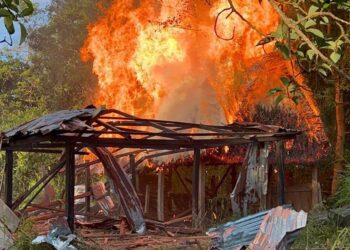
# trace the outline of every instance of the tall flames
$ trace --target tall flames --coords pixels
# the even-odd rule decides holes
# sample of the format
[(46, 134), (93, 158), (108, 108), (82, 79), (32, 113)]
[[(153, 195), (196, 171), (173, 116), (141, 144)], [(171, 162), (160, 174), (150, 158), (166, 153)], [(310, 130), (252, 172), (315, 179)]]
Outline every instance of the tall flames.
[[(266, 97), (267, 90), (280, 84), (279, 78), (283, 75), (291, 73), (292, 69), (274, 50), (273, 42), (262, 47), (255, 45), (263, 38), (233, 13), (228, 19), (225, 13), (218, 18), (217, 33), (222, 37), (234, 37), (231, 41), (220, 40), (213, 30), (215, 19), (220, 11), (228, 7), (227, 0), (114, 0), (109, 8), (104, 10), (104, 15), (95, 23), (89, 26), (89, 33), (82, 51), (83, 60), (93, 60), (93, 70), (99, 79), (99, 91), (96, 97), (96, 103), (100, 105), (104, 104), (141, 117), (208, 123), (232, 122), (243, 118), (242, 113), (248, 111), (253, 114), (256, 104), (271, 105), (272, 99)], [(279, 18), (267, 1), (247, 1), (233, 0), (235, 6), (244, 17), (266, 34), (273, 32), (279, 22)], [(301, 117), (312, 130), (312, 135), (316, 137), (321, 125), (318, 110), (310, 94), (306, 92), (303, 108), (308, 107), (306, 111), (300, 111)], [(291, 104), (287, 100), (282, 104), (288, 108)], [(315, 129), (315, 123), (320, 125)]]

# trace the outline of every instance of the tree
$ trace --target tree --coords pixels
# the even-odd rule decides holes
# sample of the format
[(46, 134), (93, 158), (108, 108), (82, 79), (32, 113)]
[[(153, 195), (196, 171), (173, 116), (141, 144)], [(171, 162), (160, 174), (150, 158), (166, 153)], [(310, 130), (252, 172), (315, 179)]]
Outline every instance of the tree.
[(15, 33), (15, 27), (14, 23), (18, 23), (20, 27), (21, 36), (20, 40), (20, 44), (23, 43), (27, 35), (27, 31), (23, 23), (25, 21), (25, 17), (30, 16), (34, 12), (34, 8), (31, 0), (0, 0), (0, 17), (3, 17), (4, 21), (4, 25), (9, 35), (10, 39), (9, 42), (4, 36), (4, 40), (0, 40), (0, 43), (6, 43), (12, 46), (12, 37), (11, 35)]
[(76, 107), (80, 108), (92, 102), (97, 81), (96, 77), (92, 72), (92, 63), (82, 63), (80, 56), (80, 48), (82, 47), (87, 34), (87, 28), (88, 24), (96, 19), (99, 13), (95, 0), (54, 0), (48, 8), (48, 23), (32, 32), (28, 38), (29, 47), (32, 52), (30, 59), (33, 69), (39, 77), (44, 91), (44, 97), (45, 106), (51, 111)]
[(301, 86), (297, 83), (296, 79), (297, 75), (301, 73), (305, 74), (316, 73), (322, 78), (324, 82), (329, 82), (326, 77), (331, 77), (333, 82), (334, 92), (336, 131), (336, 136), (334, 152), (335, 154), (333, 170), (332, 193), (335, 193), (339, 185), (339, 180), (344, 167), (345, 126), (344, 107), (344, 90), (349, 89), (350, 83), (350, 76), (347, 70), (349, 67), (350, 21), (349, 23), (350, 9), (350, 2), (345, 0), (290, 0), (286, 1), (282, 0), (259, 0), (259, 2), (268, 1), (280, 17), (281, 22), (276, 31), (271, 34), (265, 34), (257, 29), (254, 25), (241, 16), (231, 0), (227, 0), (230, 6), (231, 14), (235, 13), (254, 30), (263, 36), (260, 44), (264, 44), (274, 41), (276, 49), (280, 51), (283, 56), (286, 60), (290, 60), (291, 64), (300, 69), (295, 71), (295, 75), (282, 77), (281, 80), (286, 89), (276, 88), (271, 90), (268, 94), (276, 96), (276, 103), (281, 102), (285, 98), (290, 98), (297, 104), (302, 95), (300, 91)]

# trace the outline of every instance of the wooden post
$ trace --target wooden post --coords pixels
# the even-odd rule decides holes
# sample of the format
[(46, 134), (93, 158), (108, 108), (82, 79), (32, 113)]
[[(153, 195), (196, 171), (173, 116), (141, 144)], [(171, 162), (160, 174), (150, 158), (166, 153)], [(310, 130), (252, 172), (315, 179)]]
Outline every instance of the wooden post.
[(318, 170), (317, 166), (313, 165), (312, 170), (312, 207), (314, 207), (320, 202), (319, 197), (318, 179)]
[(206, 212), (205, 209), (205, 187), (206, 175), (205, 170), (206, 172), (205, 166), (201, 164), (199, 170), (199, 180), (198, 203), (198, 218), (197, 223), (198, 221), (197, 227), (203, 229), (204, 229), (204, 220)]
[(267, 198), (268, 178), (268, 166), (269, 168), (268, 161), (268, 153), (269, 155), (268, 148), (268, 143), (264, 143), (260, 144), (259, 157), (259, 171), (258, 169), (259, 177), (259, 186), (260, 206), (260, 210), (266, 210), (267, 206)]
[(194, 165), (192, 171), (192, 225), (193, 227), (197, 227), (198, 215), (198, 211), (199, 191), (199, 183), (200, 163), (200, 150), (199, 148), (195, 148), (194, 151)]
[(65, 211), (67, 218), (67, 222), (73, 234), (74, 231), (74, 198), (75, 176), (75, 163), (74, 150), (74, 146), (72, 145), (67, 145), (65, 155), (66, 153), (66, 202)]
[(145, 196), (145, 201), (144, 214), (147, 214), (149, 211), (150, 194), (150, 186), (148, 185), (146, 185)]
[[(89, 165), (86, 169), (85, 184), (85, 192), (90, 192), (91, 190), (90, 185), (91, 187), (91, 176), (90, 167)], [(88, 213), (90, 212), (91, 202), (91, 195), (85, 197), (85, 202), (86, 212)]]
[(276, 144), (276, 161), (278, 168), (279, 173), (278, 190), (278, 204), (281, 205), (285, 204), (285, 176), (284, 157), (284, 145), (283, 141), (277, 141)]
[(6, 205), (10, 208), (12, 207), (13, 185), (13, 151), (9, 150), (6, 150), (5, 169), (5, 174), (4, 172), (5, 177), (4, 188), (4, 195)]
[(131, 173), (132, 179), (131, 177), (133, 187), (136, 189), (136, 170), (135, 157), (132, 153), (129, 157), (129, 162)]
[(164, 221), (164, 170), (161, 170), (158, 174), (158, 184), (157, 201), (157, 216), (159, 221)]

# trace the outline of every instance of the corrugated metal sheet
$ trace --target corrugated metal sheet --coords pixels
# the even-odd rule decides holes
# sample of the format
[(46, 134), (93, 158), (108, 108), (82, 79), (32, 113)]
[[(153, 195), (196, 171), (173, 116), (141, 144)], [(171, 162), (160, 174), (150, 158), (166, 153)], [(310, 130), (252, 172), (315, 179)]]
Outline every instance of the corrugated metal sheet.
[(305, 227), (307, 218), (307, 214), (303, 211), (297, 212), (288, 208), (278, 207), (267, 211), (262, 212), (242, 218), (236, 221), (229, 222), (216, 228), (211, 229), (206, 233), (212, 238), (211, 247), (217, 249), (229, 250), (234, 249), (240, 249), (249, 245), (249, 249), (284, 249), (295, 240), (301, 228)]
[(229, 222), (220, 226), (216, 228), (212, 228), (208, 230), (207, 235), (212, 238), (211, 245), (212, 248), (223, 249), (233, 249), (247, 245), (249, 245), (254, 239), (259, 230), (261, 224), (264, 218), (269, 211), (265, 211), (258, 213), (242, 218), (238, 220)]
[(36, 119), (4, 132), (3, 135), (4, 137), (9, 138), (16, 136), (22, 136), (40, 134), (44, 135), (56, 130), (65, 130), (74, 131), (88, 128), (90, 127), (83, 122), (97, 115), (102, 109), (98, 109), (90, 108), (92, 109), (70, 110), (64, 110), (49, 114)]
[(306, 226), (307, 217), (307, 213), (303, 211), (297, 212), (291, 209), (285, 209), (282, 207), (278, 207), (269, 211), (265, 217), (255, 238), (253, 242), (250, 243), (249, 248), (253, 250), (268, 249), (275, 249), (284, 250), (288, 248), (288, 245), (292, 243), (296, 238), (300, 230)]

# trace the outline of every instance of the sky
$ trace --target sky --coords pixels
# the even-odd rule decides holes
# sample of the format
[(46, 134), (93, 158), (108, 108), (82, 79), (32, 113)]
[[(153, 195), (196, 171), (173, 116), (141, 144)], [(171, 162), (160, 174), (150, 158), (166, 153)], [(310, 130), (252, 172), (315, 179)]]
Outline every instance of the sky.
[[(5, 51), (5, 50), (17, 52), (18, 51), (21, 55), (22, 51), (25, 54), (26, 49), (26, 45), (24, 44), (21, 46), (19, 46), (20, 36), (21, 36), (20, 31), (19, 25), (15, 23), (15, 34), (12, 35), (12, 42), (13, 42), (12, 46), (7, 45), (9, 44), (4, 43), (0, 43), (0, 55), (2, 54), (1, 52)], [(8, 41), (10, 41), (10, 37), (5, 28), (3, 19), (1, 16), (0, 21), (0, 40), (3, 40), (4, 38)], [(52, 0), (32, 0), (33, 3), (40, 9), (45, 9)], [(41, 18), (45, 23), (45, 16), (41, 16), (38, 18)], [(30, 16), (28, 19), (30, 23)]]

